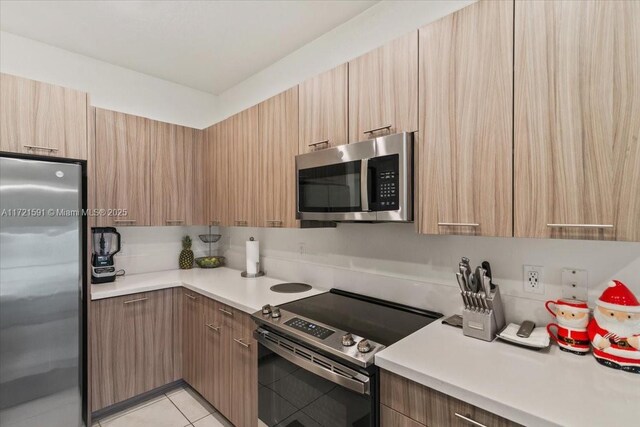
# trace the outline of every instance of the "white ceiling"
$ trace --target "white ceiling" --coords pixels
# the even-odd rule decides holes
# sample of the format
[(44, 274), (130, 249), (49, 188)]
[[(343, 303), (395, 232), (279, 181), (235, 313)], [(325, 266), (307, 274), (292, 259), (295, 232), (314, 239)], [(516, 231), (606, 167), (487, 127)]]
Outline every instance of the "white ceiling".
[(357, 15), (378, 2), (373, 0), (319, 1), (111, 1), (9, 1), (1, 0), (0, 5), (0, 30), (15, 34), (190, 87), (218, 95), (311, 41)]

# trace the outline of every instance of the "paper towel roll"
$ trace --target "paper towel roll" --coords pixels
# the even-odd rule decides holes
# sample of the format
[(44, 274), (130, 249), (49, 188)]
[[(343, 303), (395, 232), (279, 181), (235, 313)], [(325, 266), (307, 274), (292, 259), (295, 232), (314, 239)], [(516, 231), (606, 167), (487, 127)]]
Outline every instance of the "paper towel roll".
[(258, 273), (259, 253), (259, 242), (250, 237), (250, 240), (246, 242), (246, 270), (248, 274), (254, 275)]

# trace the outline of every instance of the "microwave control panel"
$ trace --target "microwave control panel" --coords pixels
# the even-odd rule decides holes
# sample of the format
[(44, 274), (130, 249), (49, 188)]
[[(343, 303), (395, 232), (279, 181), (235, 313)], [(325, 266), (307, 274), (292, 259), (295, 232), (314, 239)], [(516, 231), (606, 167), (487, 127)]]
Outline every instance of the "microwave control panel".
[(386, 211), (399, 209), (399, 180), (398, 165), (399, 159), (398, 155), (389, 155), (371, 159), (369, 165), (373, 166), (373, 170), (375, 174), (375, 199), (372, 207), (377, 211)]

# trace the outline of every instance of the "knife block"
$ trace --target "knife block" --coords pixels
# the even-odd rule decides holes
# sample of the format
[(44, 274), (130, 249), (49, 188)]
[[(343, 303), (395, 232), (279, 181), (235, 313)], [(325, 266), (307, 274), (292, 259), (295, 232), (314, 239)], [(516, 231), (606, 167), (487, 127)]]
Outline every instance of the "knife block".
[(504, 311), (498, 286), (496, 285), (490, 296), (486, 298), (490, 308), (489, 312), (485, 313), (478, 311), (465, 308), (462, 313), (463, 321), (463, 335), (489, 341), (493, 341), (498, 333), (505, 325)]

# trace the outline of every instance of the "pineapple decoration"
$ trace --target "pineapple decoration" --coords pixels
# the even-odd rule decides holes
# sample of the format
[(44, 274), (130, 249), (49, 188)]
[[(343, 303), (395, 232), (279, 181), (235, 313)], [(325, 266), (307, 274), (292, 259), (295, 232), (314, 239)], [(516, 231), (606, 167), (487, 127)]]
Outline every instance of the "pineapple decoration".
[(179, 265), (180, 269), (190, 269), (193, 267), (194, 259), (194, 254), (191, 248), (192, 246), (192, 239), (187, 234), (182, 240), (182, 249), (180, 253), (179, 260)]

